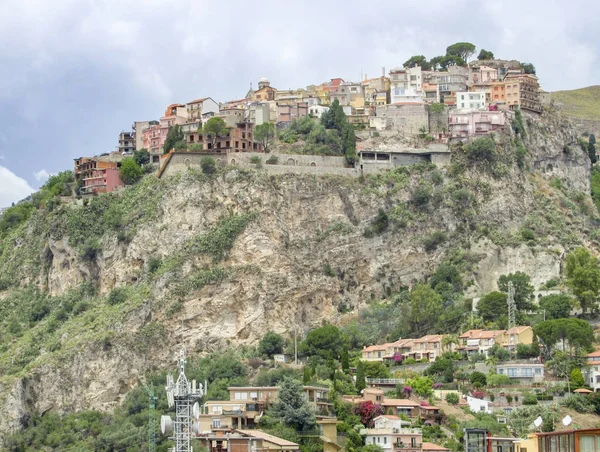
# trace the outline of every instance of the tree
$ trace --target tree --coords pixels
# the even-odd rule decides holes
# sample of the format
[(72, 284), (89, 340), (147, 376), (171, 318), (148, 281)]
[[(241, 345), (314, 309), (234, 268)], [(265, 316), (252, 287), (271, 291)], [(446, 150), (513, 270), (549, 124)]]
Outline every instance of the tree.
[(473, 44), (466, 42), (458, 42), (447, 47), (446, 51), (446, 55), (455, 56), (462, 58), (466, 63), (470, 57), (475, 53), (476, 48)]
[(339, 329), (333, 325), (326, 325), (312, 330), (308, 333), (306, 338), (301, 344), (300, 348), (302, 353), (309, 356), (316, 356), (325, 360), (329, 360), (338, 359), (343, 349), (345, 349), (345, 339)]
[(145, 149), (139, 149), (141, 150), (136, 150), (133, 157), (136, 163), (141, 167), (146, 164), (150, 163), (150, 156), (149, 152)]
[(272, 416), (279, 419), (287, 426), (292, 427), (299, 431), (308, 430), (316, 425), (316, 421), (314, 409), (309, 403), (304, 393), (303, 387), (301, 382), (294, 379), (287, 378), (281, 383), (277, 400), (272, 406), (269, 411)]
[(567, 295), (563, 294), (552, 294), (539, 298), (539, 308), (545, 312), (545, 319), (547, 320), (570, 317), (570, 313), (573, 306), (573, 299)]
[(494, 54), (490, 51), (486, 51), (488, 50), (481, 49), (481, 50), (477, 58), (479, 60), (493, 60), (494, 58)]
[(412, 333), (418, 337), (420, 337), (431, 331), (436, 324), (439, 317), (443, 310), (443, 303), (439, 294), (428, 285), (419, 282), (412, 290), (410, 294), (410, 315), (408, 319), (409, 328)]
[(533, 300), (534, 288), (530, 282), (530, 277), (524, 273), (520, 271), (506, 275), (502, 275), (497, 282), (499, 290), (505, 293), (508, 293), (508, 282), (512, 280), (514, 292), (514, 299), (517, 309), (521, 311), (528, 311), (535, 310), (535, 306), (532, 301)]
[(311, 382), (312, 376), (312, 372), (310, 367), (309, 366), (305, 366), (303, 372), (303, 382), (306, 386), (307, 385)]
[(346, 348), (345, 347), (342, 351), (341, 358), (341, 366), (343, 371), (346, 372), (350, 369), (349, 359), (348, 352)]
[(369, 428), (372, 428), (374, 424), (373, 420), (380, 415), (384, 414), (384, 410), (382, 406), (374, 403), (371, 401), (366, 401), (358, 404), (354, 409), (354, 413), (359, 416), (360, 416), (362, 424)]
[(588, 140), (588, 154), (590, 159), (592, 163), (596, 163), (597, 159), (596, 154), (595, 143), (596, 145), (596, 139), (594, 134), (590, 134)]
[(422, 377), (418, 376), (411, 379), (406, 380), (405, 384), (413, 389), (415, 393), (422, 397), (429, 397), (433, 392), (433, 380), (428, 377)]
[(173, 149), (176, 143), (184, 140), (184, 134), (182, 129), (180, 125), (175, 125), (170, 127), (168, 131), (167, 136), (164, 143), (163, 149), (163, 153), (167, 153)]
[(284, 338), (280, 335), (274, 332), (268, 331), (263, 337), (259, 343), (258, 349), (260, 354), (267, 355), (270, 359), (276, 354), (282, 354), (285, 342)]
[(202, 130), (203, 134), (210, 140), (211, 148), (215, 150), (217, 139), (221, 137), (225, 137), (229, 135), (229, 129), (223, 119), (219, 117), (212, 117), (207, 121)]
[(213, 157), (209, 156), (206, 156), (202, 157), (201, 162), (200, 162), (203, 173), (209, 175), (214, 174), (216, 171), (216, 161)]
[(413, 56), (405, 62), (404, 61), (403, 67), (408, 68), (418, 66), (423, 70), (431, 70), (431, 65), (423, 55), (416, 55), (414, 56)]
[(559, 341), (564, 344), (568, 344), (572, 356), (580, 350), (589, 350), (593, 348), (594, 330), (592, 326), (587, 322), (583, 320), (571, 318), (558, 319), (543, 321), (533, 327), (534, 333), (542, 342), (545, 347), (546, 356), (549, 357), (553, 348)]
[(510, 352), (506, 349), (498, 344), (494, 344), (488, 351), (488, 355), (496, 358), (500, 361), (506, 361), (510, 359)]
[(471, 373), (470, 378), (471, 383), (474, 384), (478, 383), (482, 386), (486, 386), (487, 382), (487, 378), (485, 374), (481, 372), (476, 371)]
[(446, 400), (449, 404), (454, 405), (458, 404), (459, 402), (459, 398), (458, 394), (453, 392), (454, 393), (448, 393), (446, 396)]
[(569, 378), (572, 389), (577, 389), (583, 387), (585, 383), (584, 380), (581, 370), (578, 368), (574, 368), (570, 373), (570, 374)]
[(587, 249), (581, 247), (576, 249), (566, 257), (566, 267), (567, 285), (571, 288), (579, 303), (584, 314), (596, 308), (597, 306), (598, 295), (600, 291), (600, 269), (597, 257), (592, 257)]
[(359, 361), (357, 365), (356, 380), (356, 381), (355, 385), (358, 392), (362, 391), (366, 386), (365, 370), (364, 363), (363, 361)]
[(383, 363), (375, 361), (365, 361), (363, 363), (365, 375), (366, 377), (375, 378), (390, 378), (391, 376), (390, 372), (388, 367), (383, 364)]
[[(353, 126), (349, 122), (338, 99), (335, 99), (330, 106), (329, 110), (321, 116), (321, 124), (327, 129), (335, 129), (340, 139), (342, 149), (348, 165), (353, 165), (356, 158), (356, 137)], [(327, 133), (325, 135), (327, 138)]]
[(447, 70), (449, 66), (453, 65), (460, 66), (466, 66), (466, 62), (462, 57), (455, 55), (443, 55), (441, 56), (435, 57), (430, 60), (430, 65), (433, 70)]
[(496, 387), (509, 385), (512, 383), (511, 378), (507, 375), (498, 374), (494, 374), (492, 375), (488, 375), (486, 378), (486, 382), (488, 386)]
[(520, 65), (523, 70), (525, 74), (531, 74), (535, 75), (536, 74), (536, 70), (534, 65), (530, 63), (522, 62), (521, 61)]
[(122, 160), (121, 165), (119, 172), (122, 181), (127, 185), (131, 185), (138, 181), (143, 175), (143, 171), (133, 158), (129, 157)]
[(439, 293), (442, 291), (437, 286), (444, 283), (450, 284), (454, 292), (462, 292), (464, 287), (459, 268), (455, 265), (448, 263), (444, 263), (439, 266), (429, 280), (429, 285)]
[(254, 134), (255, 140), (261, 143), (263, 148), (264, 152), (269, 152), (269, 146), (271, 142), (275, 136), (275, 125), (269, 122), (266, 122), (255, 127)]
[(487, 322), (492, 322), (496, 320), (501, 316), (507, 314), (507, 298), (506, 294), (495, 291), (487, 294), (481, 298), (477, 305), (477, 310), (483, 319)]

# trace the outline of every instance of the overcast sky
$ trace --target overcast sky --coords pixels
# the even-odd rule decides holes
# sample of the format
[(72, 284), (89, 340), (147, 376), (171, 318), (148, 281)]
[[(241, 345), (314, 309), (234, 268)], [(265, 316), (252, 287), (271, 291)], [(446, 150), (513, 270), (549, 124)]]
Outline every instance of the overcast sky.
[(41, 185), (49, 174), (72, 168), (72, 158), (112, 151), (122, 130), (129, 130), (134, 120), (159, 119), (168, 104), (209, 96), (219, 102), (244, 97), (250, 84), (265, 76), (279, 89), (303, 87), (337, 77), (352, 80), (380, 75), (382, 68), (398, 67), (413, 54), (423, 54), (428, 58), (443, 54), (447, 45), (464, 40), (494, 52), (495, 57), (533, 62), (544, 90), (574, 89), (598, 83), (600, 33), (597, 26), (600, 5), (597, 1), (507, 0), (500, 2), (460, 0), (315, 1), (171, 0), (2, 0), (0, 20), (0, 208), (22, 198)]

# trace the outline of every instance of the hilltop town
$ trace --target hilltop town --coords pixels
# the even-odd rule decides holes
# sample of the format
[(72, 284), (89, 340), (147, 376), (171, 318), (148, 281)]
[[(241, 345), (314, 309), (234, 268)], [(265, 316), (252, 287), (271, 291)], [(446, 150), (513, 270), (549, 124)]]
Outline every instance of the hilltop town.
[[(423, 56), (412, 57), (401, 67), (382, 69), (381, 76), (354, 82), (337, 77), (323, 83), (290, 90), (278, 89), (265, 77), (249, 89), (241, 99), (219, 102), (209, 97), (168, 105), (160, 118), (133, 122), (132, 131), (121, 131), (115, 151), (96, 157), (83, 157), (75, 160), (75, 173), (82, 178), (82, 194), (109, 192), (122, 185), (118, 170), (121, 160), (140, 151), (147, 153), (145, 160), (156, 166), (159, 176), (173, 174), (192, 166), (199, 166), (203, 154), (213, 155), (222, 164), (251, 165), (252, 161), (266, 163), (270, 172), (320, 173), (359, 175), (400, 165), (409, 165), (426, 160), (443, 166), (450, 162), (449, 141), (480, 136), (503, 128), (508, 124), (507, 115), (516, 110), (538, 115), (545, 106), (550, 106), (550, 94), (540, 89), (533, 65), (509, 60), (495, 60), (491, 52), (481, 51), (476, 60), (465, 63), (473, 52), (469, 43), (458, 43), (449, 47), (446, 60), (427, 61)], [(298, 135), (285, 132), (304, 118), (321, 119), (334, 104), (340, 107), (358, 138), (350, 159), (336, 156), (341, 154), (333, 147), (298, 151), (298, 147), (273, 146), (272, 141), (278, 137), (281, 143), (294, 143)], [(279, 151), (289, 155), (267, 159), (255, 154)], [(316, 154), (321, 158), (309, 158)]]

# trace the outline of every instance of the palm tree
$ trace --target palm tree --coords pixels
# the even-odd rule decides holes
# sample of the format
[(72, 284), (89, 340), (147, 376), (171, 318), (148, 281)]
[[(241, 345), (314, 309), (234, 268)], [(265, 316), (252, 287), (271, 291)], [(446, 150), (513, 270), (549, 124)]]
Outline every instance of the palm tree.
[(446, 350), (451, 347), (452, 344), (458, 345), (460, 342), (457, 335), (453, 334), (449, 334), (443, 336), (441, 344), (442, 346), (442, 351)]

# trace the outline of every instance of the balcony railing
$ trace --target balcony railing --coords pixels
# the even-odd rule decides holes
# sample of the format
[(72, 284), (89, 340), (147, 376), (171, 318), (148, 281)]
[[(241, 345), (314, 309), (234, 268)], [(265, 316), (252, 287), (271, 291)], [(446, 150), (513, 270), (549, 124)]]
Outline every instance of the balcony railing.
[(366, 378), (366, 382), (369, 384), (373, 384), (390, 385), (402, 384), (404, 383), (404, 379), (398, 378)]

